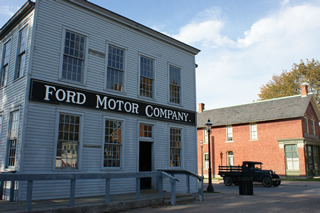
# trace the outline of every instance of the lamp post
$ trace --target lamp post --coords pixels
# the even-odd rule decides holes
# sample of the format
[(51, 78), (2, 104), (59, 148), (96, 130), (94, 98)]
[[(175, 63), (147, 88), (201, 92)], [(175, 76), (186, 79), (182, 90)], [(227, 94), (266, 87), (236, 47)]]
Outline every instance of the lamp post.
[(203, 140), (200, 141), (201, 149), (201, 175), (203, 178)]
[(211, 122), (209, 118), (207, 122), (205, 125), (207, 126), (208, 136), (208, 140), (209, 156), (209, 183), (207, 188), (207, 192), (214, 192), (214, 189), (212, 184), (212, 180), (211, 173), (212, 173), (211, 166), (211, 152), (210, 139), (210, 135), (212, 123)]

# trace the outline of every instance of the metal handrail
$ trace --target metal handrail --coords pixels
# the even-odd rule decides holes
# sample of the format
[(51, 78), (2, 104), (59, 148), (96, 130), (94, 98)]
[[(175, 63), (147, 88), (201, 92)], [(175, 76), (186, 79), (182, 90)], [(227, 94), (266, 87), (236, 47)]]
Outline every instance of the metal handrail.
[(199, 199), (200, 201), (204, 201), (203, 190), (203, 177), (196, 174), (190, 171), (182, 169), (159, 169), (158, 171), (166, 172), (167, 173), (172, 174), (173, 177), (175, 173), (176, 174), (186, 174), (187, 176), (187, 193), (190, 193), (190, 175), (198, 179), (198, 191)]
[[(88, 173), (84, 174), (79, 173), (59, 174), (21, 174), (17, 173), (13, 174), (5, 173), (0, 173), (1, 186), (3, 186), (3, 182), (7, 181), (11, 181), (12, 184), (15, 181), (27, 181), (26, 208), (27, 212), (31, 210), (31, 208), (33, 181), (52, 180), (71, 180), (70, 189), (70, 193), (69, 206), (74, 208), (75, 192), (75, 188), (76, 180), (83, 179), (106, 179), (105, 202), (110, 204), (110, 180), (118, 178), (136, 178), (136, 199), (140, 201), (140, 179), (146, 177), (154, 177), (158, 179), (157, 184), (159, 190), (159, 194), (160, 198), (163, 198), (163, 177), (167, 178), (171, 184), (171, 205), (176, 205), (176, 183), (178, 180), (169, 174), (165, 172), (157, 171), (151, 171), (149, 172), (109, 173)], [(0, 191), (0, 199), (2, 199), (2, 191)], [(13, 197), (12, 192), (10, 192), (10, 197)]]

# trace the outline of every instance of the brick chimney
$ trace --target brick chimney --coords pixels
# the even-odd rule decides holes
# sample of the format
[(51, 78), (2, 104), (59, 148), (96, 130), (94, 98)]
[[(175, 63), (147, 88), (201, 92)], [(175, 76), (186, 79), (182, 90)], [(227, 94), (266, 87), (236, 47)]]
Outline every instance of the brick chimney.
[(203, 103), (199, 103), (198, 106), (198, 112), (202, 112), (205, 108), (205, 104)]
[(302, 97), (307, 96), (308, 92), (308, 86), (306, 84), (302, 84), (304, 85), (301, 85), (301, 95)]

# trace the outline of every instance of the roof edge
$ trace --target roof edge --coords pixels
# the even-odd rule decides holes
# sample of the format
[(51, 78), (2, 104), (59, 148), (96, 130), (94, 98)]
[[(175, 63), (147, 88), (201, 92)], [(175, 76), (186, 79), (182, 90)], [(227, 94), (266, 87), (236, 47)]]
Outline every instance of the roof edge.
[(164, 34), (152, 29), (132, 20), (118, 14), (102, 7), (95, 4), (86, 0), (64, 0), (70, 2), (79, 6), (93, 11), (101, 15), (113, 20), (126, 26), (141, 32), (170, 44), (175, 46), (188, 52), (194, 54), (192, 55), (197, 55), (200, 51), (200, 50), (182, 42)]

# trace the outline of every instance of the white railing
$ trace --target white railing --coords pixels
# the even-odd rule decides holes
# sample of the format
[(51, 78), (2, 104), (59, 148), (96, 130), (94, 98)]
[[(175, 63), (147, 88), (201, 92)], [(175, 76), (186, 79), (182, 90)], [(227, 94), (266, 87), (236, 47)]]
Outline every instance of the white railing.
[[(105, 201), (107, 204), (110, 203), (110, 179), (127, 178), (136, 178), (136, 200), (140, 200), (140, 178), (151, 177), (157, 178), (157, 188), (159, 192), (159, 197), (163, 199), (163, 178), (168, 179), (171, 185), (170, 197), (170, 201), (171, 205), (176, 205), (176, 183), (178, 180), (171, 175), (166, 172), (171, 170), (161, 171), (141, 172), (121, 173), (91, 173), (81, 174), (77, 173), (61, 174), (29, 174), (7, 173), (0, 173), (0, 179), (1, 183), (0, 192), (0, 200), (2, 199), (4, 182), (7, 181), (11, 181), (11, 186), (14, 186), (14, 181), (27, 181), (26, 208), (27, 212), (31, 210), (32, 195), (33, 189), (33, 181), (50, 180), (64, 180), (71, 181), (70, 190), (69, 207), (74, 207), (76, 183), (76, 180), (83, 179), (106, 179), (105, 192)], [(187, 192), (190, 193), (190, 175), (197, 177), (199, 180), (198, 188), (199, 196), (200, 201), (203, 201), (203, 181), (202, 177), (196, 175), (183, 169), (182, 173), (187, 175)], [(14, 190), (10, 190), (10, 201), (13, 201), (13, 196)], [(178, 173), (172, 170), (171, 172)]]

